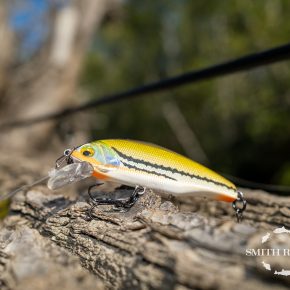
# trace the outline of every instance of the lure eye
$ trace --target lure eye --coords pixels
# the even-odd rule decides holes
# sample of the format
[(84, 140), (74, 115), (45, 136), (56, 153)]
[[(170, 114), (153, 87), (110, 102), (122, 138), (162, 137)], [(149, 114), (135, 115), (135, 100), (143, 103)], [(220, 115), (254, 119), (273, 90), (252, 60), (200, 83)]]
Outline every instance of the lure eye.
[(93, 148), (91, 147), (85, 147), (81, 148), (81, 150), (82, 155), (83, 155), (87, 157), (91, 157), (93, 156), (95, 152)]

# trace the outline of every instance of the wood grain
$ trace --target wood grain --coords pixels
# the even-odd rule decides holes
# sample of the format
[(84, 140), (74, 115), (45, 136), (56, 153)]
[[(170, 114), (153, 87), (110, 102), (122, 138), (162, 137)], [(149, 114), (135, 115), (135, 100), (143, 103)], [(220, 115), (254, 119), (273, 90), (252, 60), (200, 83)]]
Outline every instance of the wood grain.
[[(93, 213), (94, 219), (89, 221), (87, 211), (90, 205), (82, 198), (74, 199), (59, 195), (54, 195), (43, 186), (23, 194), (16, 196), (12, 204), (12, 213), (5, 221), (0, 230), (1, 247), (0, 256), (1, 273), (0, 279), (3, 289), (13, 289), (25, 280), (38, 279), (39, 268), (44, 267), (48, 273), (42, 281), (45, 290), (52, 281), (49, 277), (54, 275), (52, 269), (57, 271), (60, 279), (68, 289), (78, 289), (78, 275), (82, 276), (81, 283), (88, 289), (104, 288), (111, 289), (273, 289), (289, 289), (290, 277), (274, 275), (272, 271), (265, 270), (261, 264), (263, 259), (277, 268), (290, 269), (289, 259), (270, 257), (260, 257), (246, 256), (246, 248), (261, 248), (261, 237), (279, 226), (289, 226), (289, 214), (290, 198), (282, 198), (260, 191), (244, 191), (249, 203), (242, 223), (236, 223), (230, 204), (199, 199), (175, 200), (165, 200), (151, 191), (147, 191), (132, 209), (125, 213), (112, 212), (110, 206), (99, 206)], [(272, 247), (278, 246), (290, 249), (290, 239), (275, 237), (269, 242)], [(27, 257), (31, 268), (23, 271), (23, 262)], [(17, 274), (19, 267), (21, 274)]]

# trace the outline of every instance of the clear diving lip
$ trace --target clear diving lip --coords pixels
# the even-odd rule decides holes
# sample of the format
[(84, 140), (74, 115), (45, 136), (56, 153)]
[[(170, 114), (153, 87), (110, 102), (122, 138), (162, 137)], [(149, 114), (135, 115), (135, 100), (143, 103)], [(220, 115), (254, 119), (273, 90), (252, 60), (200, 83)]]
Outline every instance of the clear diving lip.
[(52, 190), (55, 190), (65, 186), (69, 184), (77, 182), (88, 177), (92, 176), (93, 170), (93, 168), (91, 164), (87, 162), (76, 162), (67, 165), (59, 169), (54, 169), (49, 172), (49, 178), (47, 184), (48, 188)]

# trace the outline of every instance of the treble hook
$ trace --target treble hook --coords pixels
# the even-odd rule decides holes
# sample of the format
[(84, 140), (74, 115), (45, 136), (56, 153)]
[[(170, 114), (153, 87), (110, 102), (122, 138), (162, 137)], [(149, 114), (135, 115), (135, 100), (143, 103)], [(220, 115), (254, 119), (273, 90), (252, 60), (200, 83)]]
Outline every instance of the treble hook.
[[(243, 217), (243, 213), (246, 208), (247, 205), (247, 201), (244, 199), (243, 194), (242, 192), (238, 191), (237, 193), (238, 197), (234, 202), (233, 200), (232, 206), (235, 212), (237, 220), (237, 222), (239, 222), (241, 221)], [(238, 203), (242, 203), (242, 207), (238, 207), (237, 204)]]
[(90, 209), (88, 211), (89, 220), (93, 220), (94, 218), (92, 214), (95, 207), (99, 205), (114, 205), (113, 210), (116, 211), (121, 212), (125, 212), (131, 208), (137, 201), (139, 197), (143, 195), (146, 191), (146, 188), (141, 186), (137, 185), (127, 200), (120, 199), (104, 198), (95, 198), (92, 194), (92, 189), (103, 184), (102, 182), (101, 182), (94, 185), (90, 186), (88, 190), (89, 198), (91, 205)]

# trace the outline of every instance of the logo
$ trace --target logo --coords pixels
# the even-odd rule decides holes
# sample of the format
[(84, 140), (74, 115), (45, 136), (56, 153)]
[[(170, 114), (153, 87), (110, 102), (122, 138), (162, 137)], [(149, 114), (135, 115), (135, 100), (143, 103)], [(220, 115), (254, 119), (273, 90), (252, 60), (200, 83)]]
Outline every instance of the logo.
[[(284, 227), (274, 229), (272, 232), (268, 232), (261, 238), (261, 242), (262, 248), (246, 248), (246, 256), (262, 257), (261, 265), (263, 266), (266, 271), (271, 271), (275, 275), (290, 276), (290, 267), (287, 269), (279, 269), (275, 268), (269, 260), (272, 261), (276, 259), (285, 259), (285, 257), (290, 257), (290, 248), (282, 248), (280, 243), (290, 238), (290, 230), (288, 230)], [(277, 246), (271, 247), (273, 240), (275, 240), (274, 244), (278, 244)], [(270, 244), (270, 247), (266, 246)]]

